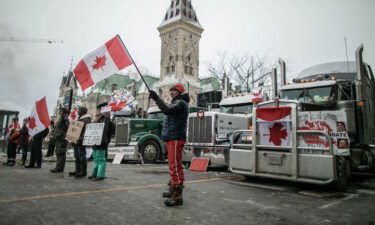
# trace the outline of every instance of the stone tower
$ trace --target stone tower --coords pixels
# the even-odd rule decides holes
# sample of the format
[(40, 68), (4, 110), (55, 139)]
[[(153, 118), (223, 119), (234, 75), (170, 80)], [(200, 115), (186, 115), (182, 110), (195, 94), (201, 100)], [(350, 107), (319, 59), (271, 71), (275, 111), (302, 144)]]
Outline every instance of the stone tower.
[(171, 0), (171, 3), (167, 10), (163, 20), (158, 29), (161, 40), (161, 66), (159, 87), (161, 97), (168, 102), (172, 100), (169, 93), (169, 89), (173, 83), (178, 82), (182, 83), (185, 86), (186, 92), (189, 92), (191, 105), (196, 105), (196, 96), (201, 90), (199, 82), (199, 43), (203, 29), (198, 20), (195, 11), (192, 6), (191, 0)]

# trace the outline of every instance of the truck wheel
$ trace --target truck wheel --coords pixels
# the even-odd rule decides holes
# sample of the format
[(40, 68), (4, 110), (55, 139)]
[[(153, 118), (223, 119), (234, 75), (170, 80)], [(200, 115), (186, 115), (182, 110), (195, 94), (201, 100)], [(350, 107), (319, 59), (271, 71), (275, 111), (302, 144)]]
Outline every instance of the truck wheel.
[(160, 149), (157, 143), (153, 140), (148, 140), (144, 142), (144, 143), (140, 148), (140, 152), (143, 158), (145, 164), (146, 163), (155, 163), (158, 159), (160, 151)]
[(332, 183), (332, 187), (336, 190), (341, 191), (345, 190), (347, 186), (349, 177), (350, 177), (350, 165), (348, 160), (341, 156), (337, 156), (336, 163), (337, 180)]

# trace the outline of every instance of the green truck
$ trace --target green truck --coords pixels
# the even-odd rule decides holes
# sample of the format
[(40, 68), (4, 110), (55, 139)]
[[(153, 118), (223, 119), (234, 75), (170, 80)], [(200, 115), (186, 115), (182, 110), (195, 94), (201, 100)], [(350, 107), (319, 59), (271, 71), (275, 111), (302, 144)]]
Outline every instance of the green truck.
[[(123, 160), (128, 161), (139, 160), (145, 163), (153, 163), (165, 160), (167, 151), (165, 143), (161, 139), (162, 124), (165, 116), (157, 106), (153, 106), (148, 109), (146, 118), (137, 118), (115, 117), (116, 129), (115, 135), (110, 144), (108, 151), (108, 159), (114, 158), (115, 155), (119, 153), (123, 154)], [(191, 107), (189, 112), (195, 112), (206, 109), (203, 108), (195, 107)]]

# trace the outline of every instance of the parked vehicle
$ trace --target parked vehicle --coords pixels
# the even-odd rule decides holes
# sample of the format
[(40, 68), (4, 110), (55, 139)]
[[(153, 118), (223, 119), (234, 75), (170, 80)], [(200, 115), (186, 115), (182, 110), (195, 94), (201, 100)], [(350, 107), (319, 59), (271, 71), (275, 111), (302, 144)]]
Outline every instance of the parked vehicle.
[[(116, 131), (115, 136), (108, 149), (108, 158), (113, 158), (117, 152), (124, 152), (125, 154), (123, 160), (143, 160), (144, 163), (154, 163), (160, 160), (165, 160), (166, 156), (166, 148), (165, 144), (161, 139), (162, 124), (165, 116), (156, 105), (148, 109), (147, 114), (147, 118), (116, 118)], [(199, 110), (204, 110), (203, 108), (191, 107), (189, 112), (195, 112)]]
[(190, 113), (188, 119), (187, 141), (184, 148), (183, 161), (186, 162), (190, 162), (193, 157), (199, 157), (208, 158), (211, 165), (228, 165), (229, 151), (231, 136), (236, 130), (248, 129), (251, 119), (251, 114), (254, 102), (258, 102), (263, 100), (261, 94), (247, 93), (240, 93), (227, 96), (222, 99), (220, 103), (220, 112), (213, 111)]
[(234, 135), (233, 144), (230, 150), (230, 160), (229, 165), (230, 171), (247, 176), (256, 176), (265, 177), (317, 184), (331, 184), (337, 189), (341, 190), (345, 188), (352, 171), (374, 170), (375, 142), (375, 111), (375, 80), (370, 66), (362, 61), (363, 45), (356, 50), (356, 62), (337, 62), (318, 65), (305, 70), (290, 84), (286, 83), (285, 70), (285, 64), (281, 61), (281, 68), (282, 72), (281, 99), (259, 103), (253, 110), (253, 130), (247, 130), (237, 131)]

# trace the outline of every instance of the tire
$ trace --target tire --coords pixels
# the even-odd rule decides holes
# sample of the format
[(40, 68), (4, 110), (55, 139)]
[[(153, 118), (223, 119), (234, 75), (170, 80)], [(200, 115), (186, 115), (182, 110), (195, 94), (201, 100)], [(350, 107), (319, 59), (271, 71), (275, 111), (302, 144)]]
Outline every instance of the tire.
[(332, 183), (333, 190), (334, 189), (338, 191), (342, 191), (346, 189), (350, 175), (350, 165), (349, 161), (345, 158), (341, 156), (337, 156), (336, 161), (336, 166), (337, 180)]
[(154, 163), (158, 160), (160, 153), (160, 148), (157, 142), (153, 140), (146, 140), (140, 148), (140, 152), (143, 158), (145, 164), (146, 163)]

